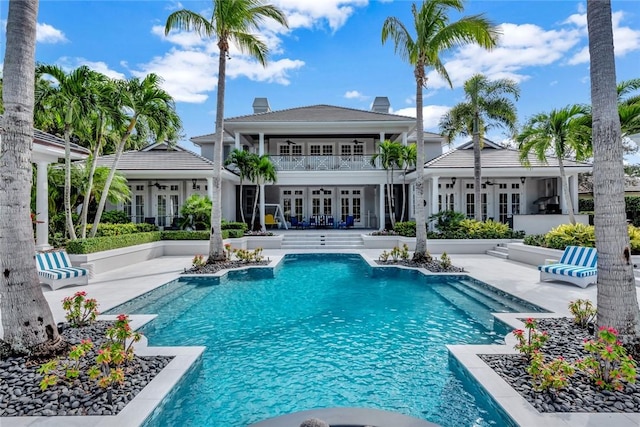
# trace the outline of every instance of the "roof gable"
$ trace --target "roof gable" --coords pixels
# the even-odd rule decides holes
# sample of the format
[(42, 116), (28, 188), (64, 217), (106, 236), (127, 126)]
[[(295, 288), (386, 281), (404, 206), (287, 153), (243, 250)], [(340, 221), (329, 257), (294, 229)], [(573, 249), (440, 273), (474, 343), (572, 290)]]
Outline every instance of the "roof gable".
[(242, 116), (226, 119), (224, 123), (259, 122), (352, 122), (364, 121), (368, 122), (377, 121), (415, 121), (415, 118), (387, 113), (368, 111), (328, 105), (321, 104), (319, 105), (307, 106)]

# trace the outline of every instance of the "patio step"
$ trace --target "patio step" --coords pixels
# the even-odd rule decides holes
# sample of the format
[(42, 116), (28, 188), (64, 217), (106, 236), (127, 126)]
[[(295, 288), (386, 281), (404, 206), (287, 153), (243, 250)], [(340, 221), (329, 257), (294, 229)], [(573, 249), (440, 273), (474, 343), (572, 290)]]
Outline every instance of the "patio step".
[(508, 259), (509, 252), (508, 248), (504, 245), (500, 244), (491, 249), (484, 252), (488, 255), (503, 259)]
[(308, 233), (284, 234), (281, 247), (283, 249), (351, 249), (364, 248), (364, 243), (360, 233), (346, 233)]

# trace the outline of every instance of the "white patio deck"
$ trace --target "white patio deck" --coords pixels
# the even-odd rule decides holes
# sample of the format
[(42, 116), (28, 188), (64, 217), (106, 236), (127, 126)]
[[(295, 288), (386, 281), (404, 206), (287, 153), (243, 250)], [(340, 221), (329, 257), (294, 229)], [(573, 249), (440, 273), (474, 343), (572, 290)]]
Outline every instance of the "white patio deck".
[[(580, 297), (596, 301), (596, 286), (583, 289), (567, 284), (539, 282), (539, 273), (535, 267), (485, 255), (456, 255), (451, 256), (454, 265), (461, 266), (473, 277), (549, 310), (560, 316), (568, 315), (567, 303)], [(613, 425), (617, 427), (640, 426), (640, 414), (589, 414), (585, 413), (553, 414), (540, 414), (488, 367), (479, 361), (475, 353), (512, 352), (512, 346), (450, 346), (454, 354), (494, 397), (499, 404), (522, 426), (567, 427)], [(69, 287), (54, 291), (45, 288), (45, 296), (51, 307), (56, 321), (64, 321), (64, 314), (60, 303), (63, 298), (81, 289), (85, 289), (90, 297), (97, 298), (100, 310), (104, 311), (178, 277), (185, 267), (190, 267), (192, 257), (166, 257), (155, 259), (97, 275), (87, 287)], [(151, 392), (141, 399), (136, 398), (117, 417), (10, 417), (0, 418), (0, 426), (58, 426), (62, 425), (137, 426), (143, 421), (142, 415), (150, 413), (154, 407), (175, 383), (175, 378), (153, 383)], [(381, 250), (336, 250), (331, 253), (360, 253), (370, 262), (378, 258)], [(265, 250), (264, 255), (274, 260), (279, 259), (289, 251), (281, 250)], [(186, 370), (199, 353), (195, 350), (181, 364), (180, 369)], [(519, 327), (516, 319), (522, 315), (500, 315), (505, 322)], [(294, 253), (321, 252), (316, 250), (299, 250)], [(179, 348), (183, 353), (186, 348)]]

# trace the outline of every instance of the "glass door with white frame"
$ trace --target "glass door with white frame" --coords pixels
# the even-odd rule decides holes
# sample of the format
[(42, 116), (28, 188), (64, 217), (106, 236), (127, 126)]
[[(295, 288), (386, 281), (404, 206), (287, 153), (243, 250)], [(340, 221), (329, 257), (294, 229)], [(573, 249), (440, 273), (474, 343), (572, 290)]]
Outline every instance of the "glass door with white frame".
[(177, 216), (179, 216), (179, 190), (180, 186), (176, 183), (169, 183), (165, 184), (159, 185), (154, 188), (155, 209), (156, 219), (156, 226), (163, 227), (171, 226)]
[(303, 221), (304, 207), (304, 197), (305, 191), (302, 189), (283, 189), (281, 195), (281, 204), (286, 221), (290, 222), (293, 215), (299, 221)]
[(509, 218), (510, 218), (514, 215), (520, 214), (521, 208), (521, 194), (522, 192), (520, 183), (502, 183), (498, 185), (498, 219), (500, 222), (507, 223)]
[(364, 219), (362, 214), (363, 198), (363, 189), (340, 189), (340, 218), (337, 219), (342, 222), (346, 222), (346, 217), (351, 215), (354, 219), (354, 226), (364, 226)]

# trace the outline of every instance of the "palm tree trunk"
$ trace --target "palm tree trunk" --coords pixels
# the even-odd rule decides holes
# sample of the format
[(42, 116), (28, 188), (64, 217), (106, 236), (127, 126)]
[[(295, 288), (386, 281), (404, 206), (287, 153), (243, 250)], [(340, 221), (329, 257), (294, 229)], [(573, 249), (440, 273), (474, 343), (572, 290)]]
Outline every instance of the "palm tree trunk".
[(565, 200), (567, 204), (569, 219), (570, 223), (575, 225), (576, 221), (574, 213), (574, 207), (573, 203), (569, 189), (568, 178), (566, 175), (566, 173), (563, 162), (562, 157), (558, 157), (559, 169), (561, 177), (563, 190), (563, 195)]
[(256, 193), (255, 195), (253, 208), (251, 222), (250, 226), (250, 230), (253, 231), (257, 209), (258, 200), (260, 192), (260, 188), (259, 181), (256, 181)]
[(416, 180), (415, 187), (416, 193), (415, 197), (416, 223), (416, 245), (414, 253), (413, 260), (419, 262), (426, 260), (428, 258), (427, 251), (427, 240), (425, 210), (424, 199), (424, 168), (425, 158), (423, 136), (423, 96), (422, 89), (424, 85), (424, 81), (421, 75), (423, 67), (420, 63), (416, 67), (416, 98), (417, 118), (416, 123), (417, 143), (416, 166)]
[(404, 222), (406, 199), (406, 176), (407, 170), (405, 167), (403, 176), (402, 195), (402, 211), (400, 220)]
[(481, 222), (483, 219), (482, 210), (481, 189), (482, 191), (481, 174), (481, 155), (480, 138), (477, 112), (476, 112), (473, 123), (473, 139), (474, 161), (474, 219)]
[[(86, 233), (89, 207), (92, 191), (94, 175), (97, 167), (97, 162), (101, 147), (102, 141), (102, 132), (99, 132), (98, 139), (96, 142), (96, 146), (93, 153), (90, 170), (89, 173), (87, 186), (84, 193), (84, 197), (82, 210), (81, 227), (81, 237), (86, 239)], [(100, 124), (100, 128), (102, 127)]]
[(227, 258), (223, 243), (221, 226), (222, 220), (221, 198), (222, 186), (222, 175), (223, 137), (224, 133), (223, 128), (226, 69), (227, 49), (222, 47), (227, 45), (227, 40), (219, 40), (218, 47), (220, 45), (217, 95), (216, 110), (216, 119), (215, 123), (216, 129), (213, 164), (212, 191), (213, 195), (211, 217), (211, 229), (209, 245), (209, 256), (207, 262), (211, 263), (223, 261)]
[(630, 260), (629, 241), (625, 215), (623, 161), (621, 134), (616, 95), (616, 79), (611, 14), (611, 3), (607, 0), (587, 0), (587, 15), (589, 40), (592, 113), (593, 117), (592, 136), (594, 155), (594, 167), (593, 171), (594, 189), (596, 247), (598, 252), (598, 269), (597, 292), (598, 325), (617, 328), (624, 340), (640, 334), (640, 313), (638, 305), (632, 264)]
[(390, 173), (388, 168), (386, 172), (387, 180), (386, 188), (387, 198), (387, 202), (389, 213), (389, 218), (391, 225), (392, 230), (394, 225), (393, 218), (393, 212), (392, 203), (391, 192), (392, 190), (390, 182)]
[(70, 147), (70, 138), (71, 130), (69, 125), (65, 125), (64, 137), (65, 143), (65, 172), (64, 195), (64, 199), (65, 221), (67, 230), (70, 240), (76, 240), (77, 238), (74, 227), (71, 209), (70, 192), (71, 194), (71, 170)]
[(243, 203), (243, 181), (241, 177), (240, 184), (240, 193), (239, 202), (241, 217), (242, 222), (245, 223), (246, 223), (244, 214)]
[(0, 311), (5, 340), (15, 353), (27, 353), (35, 347), (48, 341), (61, 342), (55, 322), (38, 280), (34, 258), (35, 244), (30, 215), (30, 193), (32, 186), (32, 166), (33, 120), (36, 24), (38, 8), (38, 0), (9, 1), (6, 29), (6, 48), (3, 71), (4, 77), (3, 85), (4, 123), (3, 141), (0, 147), (0, 243), (0, 263), (3, 272), (0, 276)]
[(127, 129), (117, 147), (113, 163), (106, 180), (97, 209), (90, 235), (90, 237), (95, 237), (107, 199), (110, 187), (116, 172), (118, 163), (122, 155), (126, 143), (137, 122), (137, 116), (134, 115), (131, 120)]

